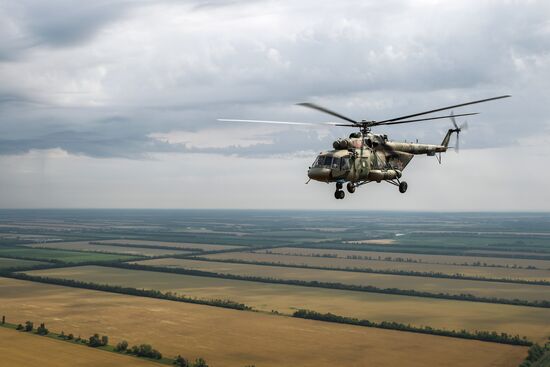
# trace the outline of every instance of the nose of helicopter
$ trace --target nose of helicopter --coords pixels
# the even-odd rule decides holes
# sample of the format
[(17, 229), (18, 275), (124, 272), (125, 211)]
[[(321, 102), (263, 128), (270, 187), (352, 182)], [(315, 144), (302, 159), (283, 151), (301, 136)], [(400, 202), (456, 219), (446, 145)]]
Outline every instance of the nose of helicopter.
[(308, 177), (311, 179), (319, 181), (325, 182), (329, 180), (331, 170), (329, 168), (313, 167), (315, 168), (310, 168), (308, 171)]

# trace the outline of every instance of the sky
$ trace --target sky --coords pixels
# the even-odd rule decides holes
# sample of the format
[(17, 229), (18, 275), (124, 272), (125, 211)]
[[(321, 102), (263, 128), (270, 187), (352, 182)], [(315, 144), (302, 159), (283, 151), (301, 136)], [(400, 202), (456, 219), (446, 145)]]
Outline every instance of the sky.
[[(434, 0), (288, 1), (137, 1), (1, 0), (0, 5), (0, 208), (244, 208), (267, 209), (344, 209), (446, 211), (549, 211), (550, 105), (550, 1), (438, 1)], [(432, 157), (416, 156), (403, 173), (410, 187), (404, 196), (393, 185), (369, 183), (341, 201), (333, 198), (334, 186), (307, 180), (307, 170), (319, 152), (331, 149), (332, 141), (353, 132), (343, 127), (314, 127), (219, 122), (218, 118), (319, 122), (334, 121), (332, 117), (295, 105), (300, 102), (314, 102), (356, 119), (378, 120), (509, 93), (512, 98), (456, 109), (454, 113), (481, 112), (458, 121), (468, 121), (469, 129), (461, 134), (461, 152), (446, 152), (441, 165)], [(373, 132), (387, 134), (390, 139), (440, 143), (451, 122), (443, 120), (380, 128)]]

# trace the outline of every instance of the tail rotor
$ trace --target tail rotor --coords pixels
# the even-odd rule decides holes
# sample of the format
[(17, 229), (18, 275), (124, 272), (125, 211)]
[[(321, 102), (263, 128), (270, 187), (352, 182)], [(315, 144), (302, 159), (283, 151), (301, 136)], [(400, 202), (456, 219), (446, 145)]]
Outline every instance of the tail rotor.
[(463, 124), (459, 126), (456, 121), (453, 111), (451, 111), (450, 117), (451, 121), (454, 126), (453, 132), (456, 132), (456, 144), (455, 149), (458, 154), (459, 150), (460, 132), (463, 130), (467, 130), (468, 126), (468, 125), (467, 121), (463, 123)]

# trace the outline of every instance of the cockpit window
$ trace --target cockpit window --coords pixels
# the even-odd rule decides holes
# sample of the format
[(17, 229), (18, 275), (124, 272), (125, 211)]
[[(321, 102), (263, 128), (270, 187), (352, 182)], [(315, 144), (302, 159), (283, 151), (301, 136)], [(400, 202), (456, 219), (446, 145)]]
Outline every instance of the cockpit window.
[(322, 166), (323, 160), (324, 162), (324, 157), (322, 156), (318, 156), (315, 160), (312, 166), (313, 167), (318, 167)]
[[(343, 159), (331, 156), (319, 155), (314, 162), (312, 166), (312, 167), (319, 168), (321, 167), (335, 169), (341, 169)], [(349, 163), (347, 163), (347, 166), (349, 166)]]

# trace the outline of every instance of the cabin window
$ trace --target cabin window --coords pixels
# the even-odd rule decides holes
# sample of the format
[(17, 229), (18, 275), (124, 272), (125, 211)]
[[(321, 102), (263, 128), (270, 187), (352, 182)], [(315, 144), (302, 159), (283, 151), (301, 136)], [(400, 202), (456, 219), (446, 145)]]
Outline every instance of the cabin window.
[(325, 157), (323, 165), (327, 167), (331, 167), (332, 162), (332, 158), (334, 157), (331, 156), (325, 156), (324, 159)]
[(332, 169), (339, 169), (340, 167), (340, 158), (335, 158), (337, 157), (333, 158), (332, 165)]
[(341, 170), (345, 171), (350, 170), (350, 164), (349, 159), (348, 157), (345, 157), (341, 158)]

